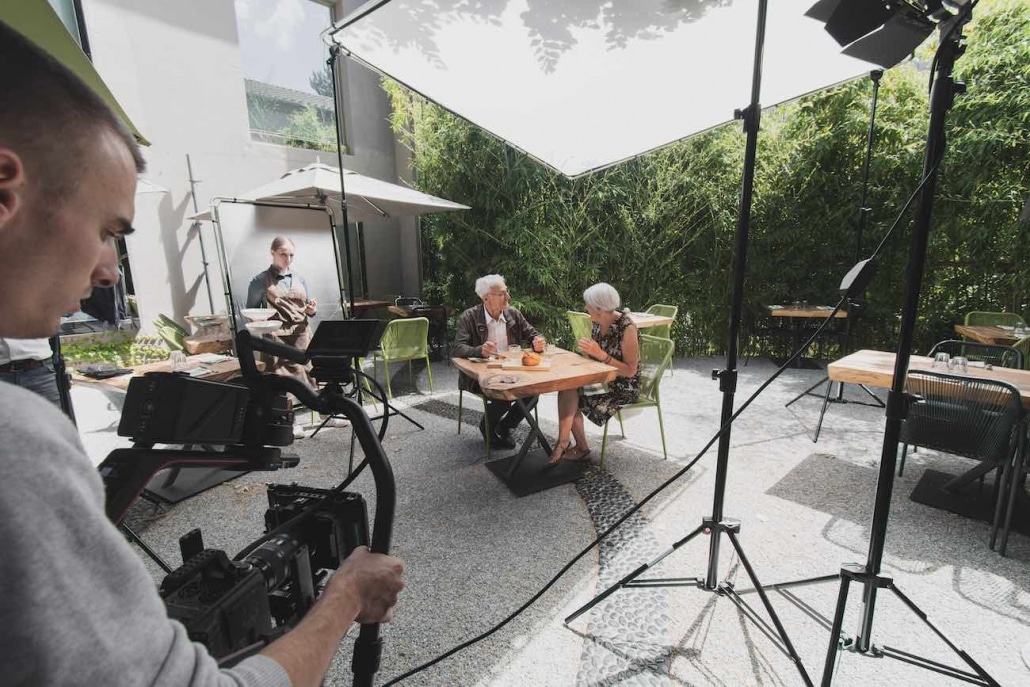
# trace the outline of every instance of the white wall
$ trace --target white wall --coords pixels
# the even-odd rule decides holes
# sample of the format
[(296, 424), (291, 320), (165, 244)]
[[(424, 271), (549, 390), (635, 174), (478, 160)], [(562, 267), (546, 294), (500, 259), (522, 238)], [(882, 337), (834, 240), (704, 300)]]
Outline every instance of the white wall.
[[(184, 315), (210, 311), (199, 242), (186, 217), (193, 213), (186, 159), (189, 153), (197, 186), (197, 200), (203, 210), (212, 197), (233, 195), (272, 180), (292, 169), (317, 160), (336, 165), (335, 155), (254, 142), (250, 135), (233, 0), (83, 0), (83, 9), (95, 65), (123, 107), (152, 145), (143, 151), (149, 165), (145, 177), (170, 191), (166, 194), (137, 197), (136, 232), (128, 240), (130, 260), (143, 326), (148, 329), (152, 318), (161, 312), (181, 321)], [(352, 155), (344, 157), (347, 168), (390, 181), (397, 181), (393, 136), (388, 127), (388, 103), (376, 76), (359, 66), (350, 63), (345, 70)], [(404, 264), (416, 251), (402, 244), (418, 239), (411, 231), (403, 235), (395, 219), (366, 226), (370, 294), (417, 293), (419, 284), (411, 280), (418, 267)], [(216, 313), (224, 309), (224, 296), (210, 223), (202, 228)], [(250, 221), (265, 222), (269, 213), (257, 214)], [(233, 229), (245, 233), (254, 224)]]

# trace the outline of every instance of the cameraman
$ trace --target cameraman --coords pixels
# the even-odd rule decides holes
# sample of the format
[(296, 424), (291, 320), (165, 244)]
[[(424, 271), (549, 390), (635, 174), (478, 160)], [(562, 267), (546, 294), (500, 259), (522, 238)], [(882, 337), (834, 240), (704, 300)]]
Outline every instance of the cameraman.
[[(388, 622), (402, 582), (403, 563), (395, 558), (356, 550), (334, 575), (319, 600), (294, 630), (231, 670), (221, 671), (202, 646), (190, 642), (182, 625), (169, 619), (147, 569), (105, 515), (103, 485), (83, 449), (74, 426), (49, 402), (17, 386), (2, 383), (0, 390), (0, 678), (4, 685), (318, 685), (351, 622)], [(144, 164), (135, 142), (105, 104), (80, 80), (9, 27), (0, 22), (0, 253), (10, 258), (0, 274), (0, 337), (46, 337), (56, 332), (61, 314), (73, 310), (94, 286), (112, 287), (118, 279), (115, 239), (132, 232), (136, 175)]]

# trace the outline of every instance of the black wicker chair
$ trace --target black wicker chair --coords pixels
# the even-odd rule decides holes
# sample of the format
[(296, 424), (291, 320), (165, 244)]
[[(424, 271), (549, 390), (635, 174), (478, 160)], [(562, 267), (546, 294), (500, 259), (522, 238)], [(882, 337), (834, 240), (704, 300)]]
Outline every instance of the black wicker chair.
[[(915, 370), (908, 373), (906, 391), (912, 398), (900, 437), (905, 444), (901, 459), (902, 469), (908, 444), (925, 447), (982, 461), (983, 465), (975, 472), (981, 474), (997, 470), (994, 489), (995, 509), (990, 545), (994, 549), (1004, 505), (1005, 484), (1016, 477), (1022, 469), (1026, 417), (1019, 390), (1006, 382)], [(1000, 552), (1004, 555), (1012, 512), (1010, 507), (1004, 522)]]
[(970, 361), (981, 361), (997, 367), (1004, 367), (1023, 370), (1024, 358), (1022, 351), (1009, 346), (957, 340), (945, 340), (934, 345), (929, 354), (932, 359), (939, 352), (948, 353), (952, 356), (964, 356)]

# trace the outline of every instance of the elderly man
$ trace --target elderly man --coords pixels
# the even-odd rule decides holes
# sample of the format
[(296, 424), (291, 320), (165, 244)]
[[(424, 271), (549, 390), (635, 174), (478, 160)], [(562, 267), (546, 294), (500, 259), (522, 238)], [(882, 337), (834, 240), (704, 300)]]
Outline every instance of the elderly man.
[[(0, 682), (12, 685), (229, 685), (313, 687), (320, 683), (344, 633), (352, 623), (389, 621), (402, 581), (403, 564), (397, 559), (358, 550), (340, 567), (301, 624), (260, 652), (224, 672), (201, 646), (190, 641), (184, 626), (170, 619), (147, 568), (105, 516), (103, 483), (82, 448), (76, 429), (52, 403), (17, 385), (0, 383), (0, 465), (4, 465), (0, 491)], [(14, 257), (0, 273), (0, 337), (47, 337), (57, 330), (61, 314), (75, 310), (93, 286), (113, 286), (118, 279), (116, 239), (132, 231), (136, 175), (144, 164), (135, 142), (105, 104), (80, 80), (9, 27), (0, 22), (0, 253)]]
[[(452, 348), (452, 355), (469, 358), (476, 357), (485, 358), (498, 353), (503, 354), (511, 345), (530, 346), (538, 352), (543, 352), (546, 341), (516, 308), (509, 307), (510, 294), (502, 275), (492, 274), (477, 279), (475, 287), (476, 292), (483, 302), (464, 311), (459, 319), (456, 339)], [(492, 448), (514, 448), (515, 444), (510, 435), (524, 417), (515, 403), (486, 398), (491, 436), (487, 435), (486, 418), (480, 421), (479, 430)], [(458, 382), (461, 389), (482, 395), (482, 391), (476, 381), (462, 374)], [(530, 410), (536, 403), (538, 398), (534, 396), (525, 400)]]

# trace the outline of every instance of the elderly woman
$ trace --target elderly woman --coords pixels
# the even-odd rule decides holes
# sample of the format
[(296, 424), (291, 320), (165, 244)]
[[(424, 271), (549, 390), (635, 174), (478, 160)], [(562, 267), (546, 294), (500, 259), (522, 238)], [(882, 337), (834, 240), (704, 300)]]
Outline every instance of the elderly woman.
[[(580, 339), (577, 343), (578, 350), (588, 357), (616, 368), (619, 375), (609, 384), (559, 392), (558, 399), (559, 437), (549, 462), (589, 460), (590, 449), (587, 444), (583, 421), (583, 415), (598, 426), (602, 426), (625, 405), (636, 401), (640, 392), (639, 344), (637, 330), (627, 312), (620, 311), (620, 296), (612, 286), (606, 283), (598, 283), (585, 290), (583, 296), (586, 310), (592, 322), (591, 338)], [(570, 445), (570, 436), (575, 439), (575, 445)]]

